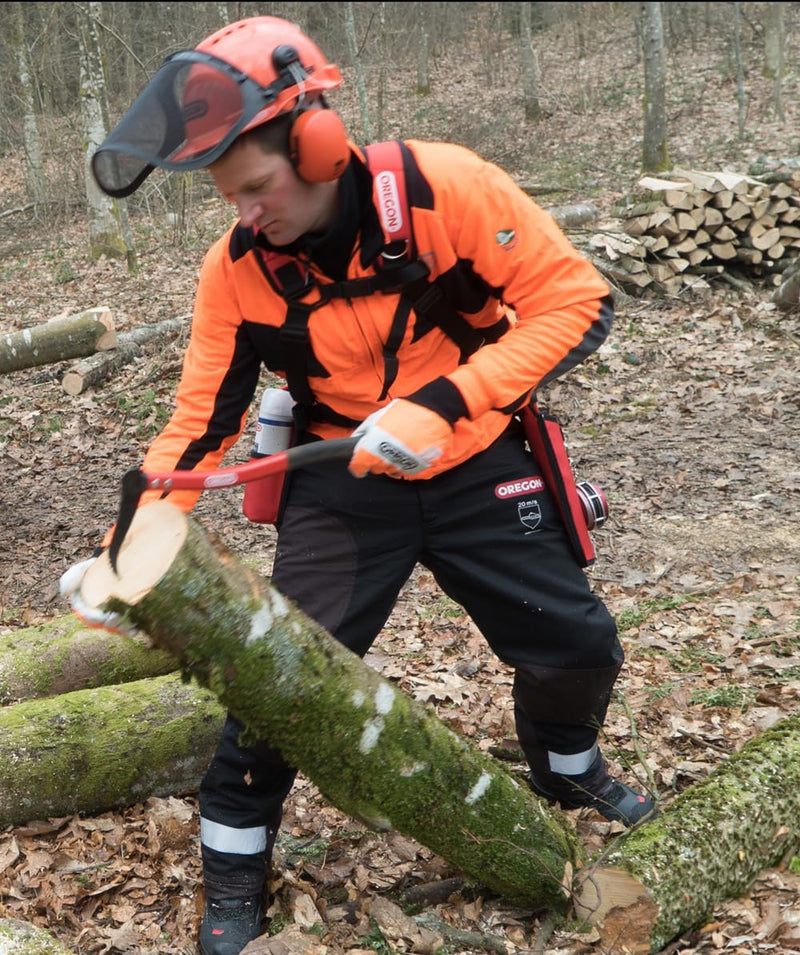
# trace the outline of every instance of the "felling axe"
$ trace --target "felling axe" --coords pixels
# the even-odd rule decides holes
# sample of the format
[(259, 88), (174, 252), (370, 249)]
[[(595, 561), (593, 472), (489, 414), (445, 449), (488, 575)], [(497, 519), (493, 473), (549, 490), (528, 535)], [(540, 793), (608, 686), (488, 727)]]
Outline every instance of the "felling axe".
[(311, 466), (320, 463), (350, 457), (359, 438), (352, 437), (317, 441), (293, 447), (245, 464), (208, 471), (185, 470), (147, 473), (139, 469), (131, 469), (123, 475), (119, 513), (108, 549), (110, 563), (116, 574), (116, 562), (123, 542), (132, 522), (143, 493), (148, 490), (200, 490), (224, 488)]

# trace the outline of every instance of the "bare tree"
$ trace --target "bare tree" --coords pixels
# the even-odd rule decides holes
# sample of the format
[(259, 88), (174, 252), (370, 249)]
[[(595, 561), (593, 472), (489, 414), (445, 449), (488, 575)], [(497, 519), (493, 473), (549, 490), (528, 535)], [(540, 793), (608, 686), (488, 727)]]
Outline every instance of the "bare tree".
[(670, 167), (667, 142), (666, 94), (666, 75), (662, 7), (661, 2), (642, 2), (640, 6), (644, 67), (644, 126), (642, 160), (642, 167), (644, 172), (658, 172)]
[(785, 21), (785, 10), (786, 4), (781, 2), (770, 2), (765, 5), (764, 14), (764, 74), (774, 80), (773, 91), (773, 100), (777, 116), (781, 121), (785, 120), (782, 99), (782, 77), (784, 69)]
[(535, 123), (539, 122), (542, 117), (542, 112), (538, 96), (538, 91), (535, 59), (532, 38), (530, 4), (522, 1), (519, 5), (520, 37), (520, 55), (523, 77), (523, 89), (525, 118)]
[(93, 177), (90, 164), (92, 156), (107, 134), (102, 105), (105, 94), (102, 61), (95, 23), (100, 4), (95, 0), (84, 5), (76, 4), (79, 40), (80, 86), (80, 109), (84, 142), (85, 178), (91, 259), (96, 259), (104, 255), (114, 258), (127, 258), (128, 254), (115, 202), (100, 190)]
[(26, 46), (24, 14), (22, 3), (16, 2), (11, 4), (13, 16), (11, 20), (11, 42), (16, 52), (20, 91), (24, 116), (23, 126), (24, 149), (26, 164), (26, 182), (28, 197), (35, 206), (45, 201), (45, 181), (43, 167), (42, 150), (36, 116), (34, 89)]
[(738, 133), (740, 141), (744, 134), (746, 111), (746, 98), (744, 82), (744, 72), (741, 47), (741, 15), (740, 2), (733, 3), (734, 11), (734, 31), (737, 99), (738, 113)]
[(356, 36), (354, 7), (353, 3), (349, 2), (345, 4), (345, 30), (348, 48), (355, 73), (361, 116), (363, 134), (365, 143), (374, 142), (364, 76)]

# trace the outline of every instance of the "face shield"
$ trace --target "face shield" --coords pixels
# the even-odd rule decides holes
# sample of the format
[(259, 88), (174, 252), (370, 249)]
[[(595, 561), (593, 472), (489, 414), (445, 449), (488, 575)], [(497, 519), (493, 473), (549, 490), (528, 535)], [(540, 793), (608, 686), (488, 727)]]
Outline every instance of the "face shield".
[[(110, 134), (98, 148), (91, 160), (92, 172), (101, 190), (113, 198), (123, 198), (133, 193), (156, 166), (183, 172), (206, 167), (219, 158), (237, 137), (262, 112), (267, 111), (264, 121), (284, 111), (302, 94), (302, 79), (298, 90), (298, 74), (287, 71), (265, 88), (230, 64), (208, 53), (192, 50), (177, 53), (168, 58)], [(292, 93), (281, 96), (293, 87)]]

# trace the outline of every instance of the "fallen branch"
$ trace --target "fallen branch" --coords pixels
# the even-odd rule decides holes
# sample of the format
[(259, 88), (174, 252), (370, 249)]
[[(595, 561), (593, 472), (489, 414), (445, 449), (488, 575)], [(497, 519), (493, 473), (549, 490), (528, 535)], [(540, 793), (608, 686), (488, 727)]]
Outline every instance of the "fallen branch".
[(115, 347), (117, 338), (110, 310), (104, 307), (96, 307), (67, 317), (54, 319), (39, 326), (0, 336), (0, 374), (86, 356)]
[(103, 382), (120, 368), (128, 364), (141, 355), (143, 345), (181, 332), (186, 326), (186, 318), (170, 318), (155, 324), (141, 326), (129, 332), (119, 333), (116, 347), (111, 350), (96, 353), (82, 360), (69, 369), (62, 378), (61, 384), (66, 393), (74, 396)]

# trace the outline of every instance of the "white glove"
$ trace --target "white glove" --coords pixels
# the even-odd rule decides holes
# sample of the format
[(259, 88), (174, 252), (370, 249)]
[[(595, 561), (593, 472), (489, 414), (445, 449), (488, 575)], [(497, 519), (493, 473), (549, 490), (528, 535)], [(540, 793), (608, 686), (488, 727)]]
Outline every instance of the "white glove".
[(368, 416), (352, 433), (359, 438), (348, 467), (354, 477), (364, 477), (367, 473), (384, 474), (394, 477), (417, 474), (428, 469), (452, 439), (453, 427), (437, 413), (406, 399), (395, 399), (386, 406)]
[(97, 560), (96, 556), (75, 564), (62, 574), (59, 581), (59, 589), (62, 596), (68, 599), (73, 612), (88, 626), (92, 628), (99, 628), (132, 636), (138, 632), (137, 628), (128, 622), (118, 613), (105, 611), (100, 608), (91, 606), (84, 601), (80, 593), (81, 584), (86, 573), (91, 565)]

